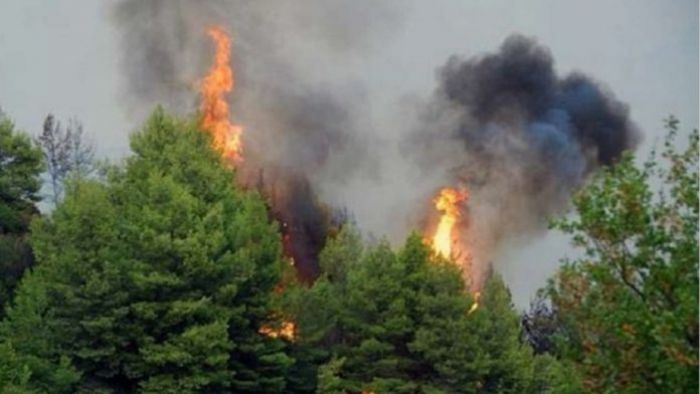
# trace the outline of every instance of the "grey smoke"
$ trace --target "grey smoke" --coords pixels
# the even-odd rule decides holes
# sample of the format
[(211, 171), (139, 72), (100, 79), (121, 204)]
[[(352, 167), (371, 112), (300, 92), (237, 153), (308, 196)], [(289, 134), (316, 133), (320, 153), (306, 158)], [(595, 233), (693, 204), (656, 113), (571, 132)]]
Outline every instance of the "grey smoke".
[[(346, 60), (380, 49), (379, 44), (387, 39), (400, 21), (399, 12), (392, 2), (377, 4), (368, 0), (349, 2), (343, 0), (286, 2), (264, 0), (252, 1), (200, 0), (124, 0), (115, 5), (113, 19), (121, 36), (122, 54), (121, 61), (124, 78), (122, 100), (131, 115), (142, 119), (159, 103), (175, 113), (188, 114), (198, 110), (197, 83), (206, 72), (211, 61), (213, 48), (205, 32), (213, 24), (221, 25), (232, 34), (236, 86), (232, 98), (234, 121), (252, 127), (244, 136), (246, 144), (256, 151), (256, 157), (309, 171), (316, 171), (321, 163), (335, 157), (342, 158), (347, 150), (367, 158), (367, 149), (371, 144), (362, 113), (367, 110), (362, 82), (338, 78)], [(357, 166), (341, 166), (350, 170)]]
[(213, 58), (213, 46), (205, 33), (209, 26), (218, 25), (230, 32), (233, 40), (232, 58), (236, 82), (231, 98), (233, 121), (245, 127), (243, 136), (245, 161), (239, 170), (239, 180), (267, 191), (274, 205), (273, 211), (288, 231), (298, 232), (294, 240), (308, 245), (291, 245), (301, 272), (314, 274), (317, 270), (313, 257), (325, 239), (326, 222), (332, 208), (316, 202), (322, 185), (344, 180), (368, 177), (377, 166), (372, 141), (373, 133), (364, 115), (369, 108), (361, 81), (342, 78), (344, 61), (381, 48), (378, 44), (385, 41), (400, 20), (391, 2), (376, 4), (368, 0), (349, 2), (341, 0), (286, 2), (262, 0), (248, 1), (200, 0), (127, 0), (116, 4), (113, 19), (121, 36), (123, 83), (122, 99), (128, 112), (138, 119), (144, 119), (157, 103), (180, 115), (194, 114), (198, 105), (197, 83), (205, 74)]

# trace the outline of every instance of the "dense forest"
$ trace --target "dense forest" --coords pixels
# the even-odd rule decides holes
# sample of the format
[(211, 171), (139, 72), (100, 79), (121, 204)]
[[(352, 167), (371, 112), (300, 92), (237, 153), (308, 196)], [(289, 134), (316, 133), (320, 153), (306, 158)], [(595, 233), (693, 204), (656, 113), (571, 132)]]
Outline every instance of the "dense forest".
[(17, 129), (6, 115), (0, 122), (0, 328), (0, 392), (5, 393), (545, 393), (696, 393), (698, 380), (698, 131), (682, 134), (675, 118), (668, 118), (666, 142), (645, 161), (628, 154), (611, 166), (603, 167), (574, 197), (571, 213), (552, 220), (551, 228), (569, 235), (578, 257), (564, 261), (525, 313), (514, 308), (507, 286), (497, 273), (491, 273), (479, 296), (471, 294), (457, 265), (431, 251), (420, 233), (412, 233), (399, 248), (364, 236), (349, 220), (330, 231), (319, 258), (320, 274), (314, 282), (299, 280), (283, 248), (283, 236), (264, 196), (235, 184), (236, 171), (224, 162), (197, 119), (178, 119), (157, 108), (140, 130), (131, 136), (131, 155), (119, 164), (97, 163), (77, 121), (64, 128), (51, 116), (46, 120), (42, 134), (35, 138)]

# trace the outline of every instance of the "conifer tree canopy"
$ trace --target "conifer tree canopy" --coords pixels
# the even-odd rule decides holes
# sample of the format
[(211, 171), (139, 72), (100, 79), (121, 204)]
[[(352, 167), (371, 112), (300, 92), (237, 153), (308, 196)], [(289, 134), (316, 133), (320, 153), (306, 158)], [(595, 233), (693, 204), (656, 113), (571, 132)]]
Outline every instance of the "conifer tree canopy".
[(0, 112), (0, 319), (3, 315), (3, 307), (10, 301), (16, 285), (25, 269), (33, 263), (33, 256), (27, 241), (29, 226), (32, 219), (39, 212), (35, 204), (40, 200), (39, 193), (41, 185), (40, 175), (43, 169), (42, 153), (26, 134), (15, 129), (14, 124)]
[(233, 186), (233, 173), (223, 166), (218, 155), (209, 148), (210, 140), (191, 123), (174, 119), (158, 109), (131, 141), (134, 154), (123, 169), (113, 169), (105, 182), (81, 181), (69, 186), (65, 200), (50, 218), (40, 220), (33, 228), (33, 243), (40, 266), (23, 281), (15, 303), (1, 329), (4, 341), (17, 355), (16, 362), (30, 367), (29, 386), (49, 392), (141, 392), (176, 393), (233, 391), (238, 392), (283, 392), (285, 383), (284, 372), (292, 361), (282, 352), (281, 340), (262, 336), (257, 330), (270, 319), (270, 294), (280, 277), (281, 251), (279, 234), (267, 218), (266, 208), (258, 196), (241, 192)]

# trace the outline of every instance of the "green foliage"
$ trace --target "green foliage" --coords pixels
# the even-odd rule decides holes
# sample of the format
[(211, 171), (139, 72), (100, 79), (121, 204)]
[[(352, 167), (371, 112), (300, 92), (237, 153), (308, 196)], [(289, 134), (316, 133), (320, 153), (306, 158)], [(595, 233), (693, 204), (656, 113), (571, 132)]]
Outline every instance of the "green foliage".
[(122, 392), (181, 393), (233, 391), (238, 392), (284, 392), (286, 371), (292, 360), (284, 354), (282, 341), (259, 334), (260, 327), (271, 322), (271, 292), (280, 279), (281, 251), (280, 238), (259, 196), (240, 193), (232, 186), (233, 175), (209, 147), (209, 138), (191, 123), (176, 121), (157, 109), (142, 131), (132, 136), (132, 155), (123, 171), (113, 171), (105, 184), (81, 180), (67, 186), (66, 197), (49, 219), (38, 221), (33, 228), (33, 242), (40, 265), (22, 284), (14, 306), (0, 328), (3, 342), (15, 348), (19, 366), (28, 368), (30, 386), (44, 392)]
[(0, 357), (3, 361), (0, 365), (0, 392), (5, 393), (26, 393), (31, 392), (28, 387), (28, 381), (31, 375), (29, 368), (18, 361), (16, 353), (14, 349), (9, 342), (0, 343)]
[(13, 307), (9, 308), (7, 318), (0, 326), (0, 346), (12, 353), (10, 358), (0, 357), (0, 369), (21, 371), (23, 378), (21, 387), (29, 389), (33, 392), (71, 393), (74, 384), (79, 380), (80, 375), (70, 363), (68, 357), (60, 354), (55, 342), (51, 328), (45, 324), (46, 319), (51, 313), (48, 309), (49, 302), (47, 290), (42, 284), (43, 280), (40, 270), (26, 274), (18, 288)]
[[(2, 231), (6, 232), (22, 226), (22, 221), (15, 215), (32, 206), (33, 203), (39, 200), (38, 193), (40, 186), (39, 173), (43, 170), (42, 153), (31, 141), (28, 135), (15, 130), (12, 122), (6, 118), (0, 118), (0, 165), (2, 169), (0, 173), (0, 196), (3, 204), (2, 219)], [(10, 208), (16, 212), (4, 211)]]
[[(654, 157), (640, 168), (628, 154), (616, 166), (602, 171), (574, 200), (577, 215), (556, 221), (553, 226), (571, 235), (582, 256), (568, 261), (540, 294), (544, 303), (528, 324), (538, 325), (542, 355), (537, 355), (521, 340), (521, 326), (506, 286), (497, 275), (488, 279), (478, 298), (469, 293), (457, 266), (433, 255), (416, 233), (396, 252), (385, 241), (369, 245), (348, 225), (327, 242), (320, 256), (321, 277), (309, 287), (294, 281), (292, 269), (282, 262), (280, 236), (260, 196), (238, 190), (233, 184), (234, 173), (226, 167), (196, 124), (171, 118), (158, 109), (132, 141), (133, 154), (122, 167), (111, 167), (102, 182), (76, 178), (66, 184), (66, 196), (50, 217), (30, 222), (36, 211), (43, 153), (5, 119), (0, 124), (0, 297), (5, 301), (35, 254), (39, 264), (23, 277), (0, 325), (0, 393), (194, 393), (199, 392), (284, 393), (472, 393), (693, 392), (698, 386), (698, 131), (692, 133), (686, 150), (676, 150), (677, 120), (668, 120), (669, 135), (662, 156), (669, 166), (658, 165)], [(296, 335), (293, 340), (263, 334), (292, 320)], [(26, 242), (31, 226), (33, 253)]]
[(679, 153), (674, 146), (678, 122), (672, 118), (667, 122), (669, 133), (662, 155), (669, 167), (658, 164), (654, 156), (640, 168), (630, 155), (625, 156), (617, 165), (600, 173), (575, 199), (576, 216), (555, 221), (555, 227), (572, 235), (574, 244), (583, 250), (582, 257), (567, 261), (545, 290), (545, 294), (551, 302), (561, 328), (557, 344), (557, 354), (576, 367), (586, 391), (602, 392), (656, 393), (661, 392), (694, 392), (698, 385), (698, 130), (690, 135), (688, 149)]
[(298, 288), (288, 292), (288, 311), (295, 316), (299, 334), (295, 346), (326, 350), (315, 359), (319, 363), (317, 392), (330, 393), (373, 391), (379, 393), (414, 393), (547, 392), (549, 385), (535, 379), (534, 374), (541, 369), (554, 369), (555, 362), (550, 359), (536, 360), (528, 346), (520, 343), (519, 319), (512, 307), (509, 294), (500, 278), (493, 277), (484, 289), (480, 308), (470, 313), (475, 301), (466, 290), (461, 274), (453, 263), (434, 258), (418, 234), (411, 235), (400, 252), (394, 253), (385, 242), (365, 249), (357, 232), (347, 226), (335, 238), (330, 240), (321, 255), (322, 276), (310, 289)]
[(3, 316), (2, 308), (10, 299), (16, 285), (25, 269), (31, 265), (33, 261), (31, 250), (27, 242), (27, 234), (31, 220), (38, 212), (34, 204), (39, 200), (38, 192), (40, 188), (40, 174), (43, 169), (42, 154), (40, 149), (34, 145), (28, 135), (15, 130), (12, 122), (0, 114), (0, 317)]
[(331, 360), (319, 368), (318, 373), (318, 385), (316, 393), (321, 394), (343, 394), (343, 380), (338, 376), (345, 361), (344, 357), (340, 359), (333, 358)]

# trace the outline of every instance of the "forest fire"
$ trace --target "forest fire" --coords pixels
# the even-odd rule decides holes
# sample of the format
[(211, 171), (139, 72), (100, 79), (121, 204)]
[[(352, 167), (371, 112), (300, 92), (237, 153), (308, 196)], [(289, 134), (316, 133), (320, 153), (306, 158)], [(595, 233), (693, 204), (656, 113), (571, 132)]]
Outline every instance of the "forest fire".
[[(8, 40), (0, 40), (3, 59), (0, 132), (0, 394), (52, 392), (347, 393), (692, 393), (700, 387), (700, 166), (700, 134), (696, 123), (698, 91), (684, 82), (694, 80), (698, 49), (686, 34), (699, 26), (693, 2), (636, 2), (612, 9), (602, 2), (536, 8), (522, 2), (475, 7), (470, 2), (330, 1), (123, 0), (107, 2), (48, 2), (39, 14), (32, 1), (4, 0)], [(44, 23), (48, 16), (90, 15), (63, 23)], [(631, 59), (637, 60), (631, 78), (618, 78)], [(601, 24), (582, 20), (582, 15), (595, 15)]]
[(445, 187), (441, 190), (438, 196), (434, 201), (435, 208), (442, 213), (432, 239), (432, 247), (435, 253), (447, 259), (455, 258), (452, 250), (455, 243), (459, 237), (456, 225), (461, 215), (460, 207), (468, 198), (468, 192), (464, 188), (458, 189)]
[(280, 327), (276, 327), (264, 326), (259, 329), (260, 334), (267, 336), (271, 338), (280, 338), (284, 339), (288, 341), (294, 341), (296, 334), (296, 326), (294, 322), (290, 321), (283, 321)]
[[(312, 280), (316, 275), (314, 271), (315, 257), (322, 246), (327, 228), (316, 221), (300, 220), (295, 213), (314, 211), (316, 206), (311, 190), (302, 186), (307, 184), (303, 180), (285, 173), (281, 177), (278, 170), (267, 173), (272, 176), (272, 184), (257, 185), (269, 200), (274, 217), (281, 223), (285, 253), (293, 262), (298, 260), (303, 263), (295, 267), (303, 280)], [(239, 164), (243, 162), (241, 134), (243, 130), (241, 126), (232, 123), (230, 119), (231, 115), (226, 95), (232, 91), (234, 86), (234, 74), (230, 64), (231, 56), (231, 39), (221, 27), (211, 27), (207, 33), (216, 45), (215, 62), (200, 85), (202, 120), (202, 127), (212, 135), (214, 147), (221, 152), (223, 158), (232, 163)], [(433, 201), (435, 207), (441, 214), (434, 233), (429, 242), (435, 254), (458, 263), (465, 273), (469, 274), (469, 254), (461, 240), (460, 228), (463, 206), (469, 198), (469, 192), (463, 187), (456, 188), (446, 187), (441, 189), (438, 195)], [(285, 321), (280, 328), (262, 327), (260, 333), (273, 337), (280, 337), (293, 340), (295, 327), (293, 322)], [(478, 308), (479, 293), (474, 293), (474, 303), (467, 313), (471, 313)], [(311, 231), (319, 236), (314, 238), (309, 236), (309, 228), (317, 228), (322, 231)], [(305, 196), (303, 205), (292, 196)]]
[(226, 95), (234, 89), (234, 73), (231, 67), (231, 39), (223, 29), (215, 26), (209, 29), (207, 33), (216, 45), (215, 62), (203, 80), (200, 87), (202, 120), (201, 127), (213, 136), (213, 145), (227, 162), (238, 166), (237, 182), (246, 188), (258, 190), (266, 198), (271, 214), (280, 225), (285, 255), (294, 261), (298, 276), (303, 280), (309, 282), (313, 281), (318, 274), (317, 256), (324, 243), (327, 231), (325, 212), (317, 200), (308, 180), (305, 176), (286, 167), (267, 164), (251, 150), (247, 151), (247, 158), (244, 166), (242, 139), (243, 128), (239, 125), (232, 123), (230, 110)]
[(242, 161), (242, 143), (241, 138), (242, 128), (238, 125), (233, 124), (230, 120), (229, 106), (225, 96), (233, 90), (234, 84), (234, 75), (230, 66), (231, 50), (231, 40), (227, 33), (220, 27), (213, 27), (208, 30), (208, 34), (214, 41), (216, 45), (215, 62), (202, 82), (200, 89), (202, 101), (201, 107), (202, 115), (202, 127), (212, 135), (214, 147), (221, 151), (224, 158), (236, 162)]
[[(212, 135), (214, 148), (220, 151), (224, 159), (233, 163), (239, 163), (243, 162), (241, 136), (243, 128), (231, 122), (229, 106), (226, 95), (232, 91), (234, 86), (234, 74), (230, 65), (231, 55), (231, 40), (227, 33), (220, 27), (212, 27), (207, 32), (216, 45), (215, 62), (204, 79), (200, 87), (202, 119), (202, 128)], [(273, 338), (281, 338), (290, 341), (294, 340), (296, 327), (293, 321), (283, 321), (279, 327), (267, 326), (261, 326), (258, 333)], [(290, 236), (287, 232), (283, 237), (285, 244), (290, 243)], [(289, 256), (293, 263), (295, 257)], [(284, 221), (283, 230), (287, 227)]]

